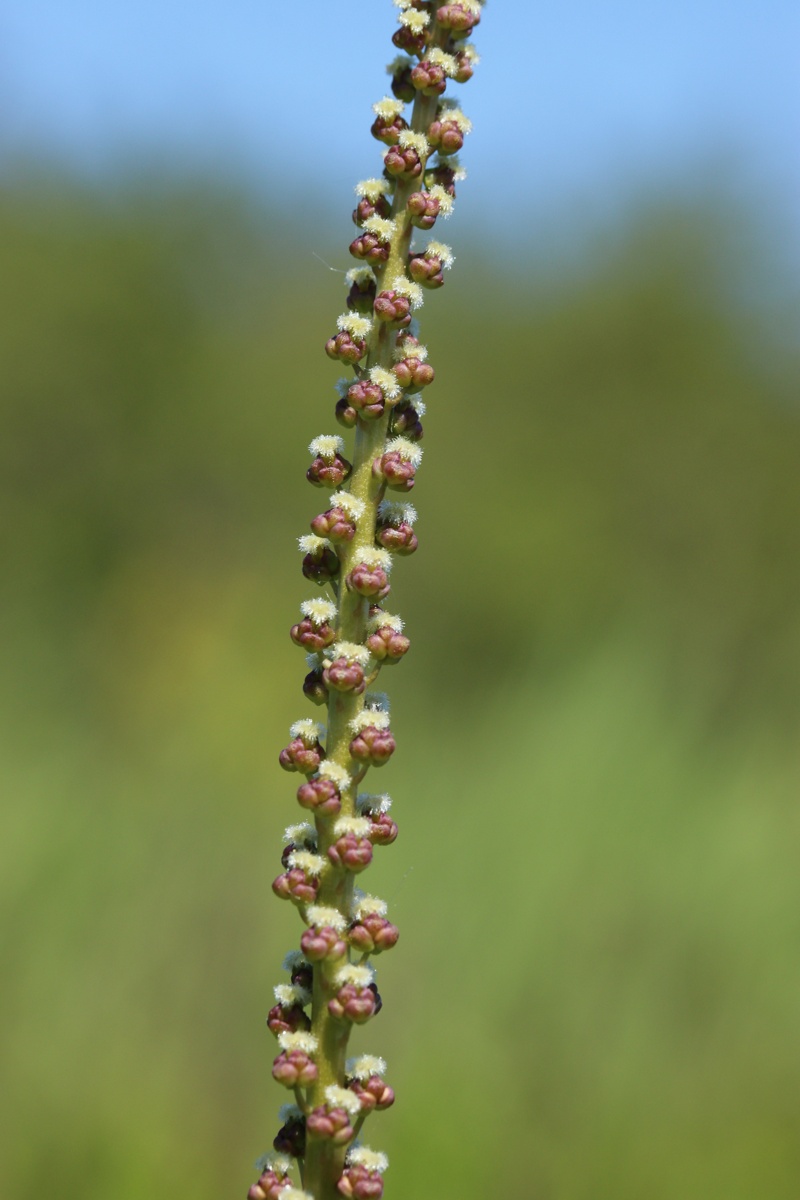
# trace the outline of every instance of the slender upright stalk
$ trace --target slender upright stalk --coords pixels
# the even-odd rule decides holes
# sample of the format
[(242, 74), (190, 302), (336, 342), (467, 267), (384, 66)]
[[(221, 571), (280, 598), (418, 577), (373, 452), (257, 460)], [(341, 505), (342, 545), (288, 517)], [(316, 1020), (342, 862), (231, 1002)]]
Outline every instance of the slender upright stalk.
[[(410, 249), (415, 229), (428, 229), (452, 211), (456, 182), (464, 176), (453, 157), (471, 126), (458, 107), (442, 98), (449, 81), (467, 82), (478, 59), (466, 38), (481, 18), (478, 0), (437, 5), (431, 0), (393, 0), (401, 14), (393, 42), (408, 54), (390, 65), (393, 95), (376, 104), (372, 134), (385, 145), (383, 176), (358, 185), (354, 220), (360, 231), (349, 251), (365, 265), (349, 273), (348, 309), (325, 347), (329, 356), (354, 368), (354, 377), (340, 381), (336, 420), (355, 433), (352, 463), (345, 458), (342, 437), (322, 436), (311, 443), (310, 483), (334, 490), (327, 509), (311, 521), (312, 535), (300, 539), (305, 577), (332, 592), (332, 598), (305, 601), (291, 638), (309, 652), (304, 695), (327, 708), (327, 732), (307, 718), (292, 726), (290, 743), (280, 755), (281, 766), (306, 776), (296, 795), (315, 820), (287, 828), (284, 872), (273, 883), (275, 893), (295, 903), (305, 926), (298, 951), (286, 957), (291, 983), (278, 986), (268, 1023), (282, 1050), (273, 1064), (273, 1077), (293, 1092), (296, 1103), (285, 1107), (273, 1154), (259, 1161), (261, 1176), (249, 1193), (250, 1200), (340, 1200), (341, 1196), (367, 1200), (382, 1196), (386, 1158), (356, 1140), (366, 1117), (393, 1104), (394, 1092), (383, 1080), (385, 1062), (372, 1056), (346, 1060), (351, 1025), (365, 1023), (382, 1007), (370, 959), (395, 945), (399, 931), (387, 920), (385, 903), (358, 890), (355, 879), (371, 862), (374, 847), (392, 843), (397, 834), (387, 798), (357, 791), (369, 768), (382, 766), (395, 750), (386, 696), (368, 691), (384, 665), (398, 662), (409, 648), (400, 619), (384, 610), (393, 559), (417, 549), (412, 506), (386, 501), (387, 489), (406, 495), (413, 488), (421, 456), (423, 404), (418, 393), (433, 381), (434, 371), (412, 329), (412, 311), (422, 304), (424, 288), (439, 288), (453, 259), (448, 247), (436, 241), (417, 251)], [(296, 1160), (303, 1192), (291, 1185), (292, 1158)], [(406, 103), (413, 103), (408, 122), (403, 114)]]

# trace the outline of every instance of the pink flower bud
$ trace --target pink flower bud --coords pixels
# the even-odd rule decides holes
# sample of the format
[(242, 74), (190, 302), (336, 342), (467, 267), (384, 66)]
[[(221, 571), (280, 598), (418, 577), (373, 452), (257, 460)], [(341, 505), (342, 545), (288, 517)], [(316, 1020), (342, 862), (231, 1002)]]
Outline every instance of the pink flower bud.
[(420, 255), (409, 255), (408, 268), (411, 278), (422, 286), (431, 289), (440, 288), (444, 283), (442, 261), (431, 253), (426, 252)]
[(365, 678), (363, 668), (359, 663), (343, 658), (338, 658), (323, 670), (323, 678), (328, 687), (338, 691), (346, 692), (363, 693), (365, 686)]
[(305, 775), (310, 775), (317, 771), (324, 756), (323, 748), (318, 741), (309, 746), (302, 737), (292, 738), (292, 742), (280, 752), (279, 763), (283, 769), (289, 771), (298, 771)]
[(394, 373), (400, 386), (410, 393), (416, 392), (433, 382), (435, 375), (433, 367), (428, 363), (413, 357), (413, 353), (396, 363), (394, 367)]
[(360, 1024), (366, 1023), (378, 1010), (377, 998), (377, 989), (372, 985), (363, 989), (354, 984), (344, 984), (328, 1004), (328, 1010), (335, 1019)]
[(311, 962), (330, 961), (343, 957), (346, 953), (347, 947), (340, 934), (330, 926), (317, 927), (311, 926), (305, 930), (301, 938), (301, 948), (306, 958)]
[(389, 664), (398, 662), (408, 651), (410, 647), (410, 641), (406, 636), (387, 627), (382, 627), (370, 635), (366, 640), (366, 644), (372, 656), (377, 660)]
[(399, 930), (384, 917), (376, 913), (366, 913), (349, 928), (348, 939), (351, 945), (362, 953), (376, 954), (392, 948), (399, 939)]
[(248, 1193), (248, 1200), (278, 1200), (281, 1191), (289, 1185), (289, 1180), (287, 1175), (283, 1173), (277, 1173), (272, 1169), (263, 1172), (257, 1183), (251, 1187)]
[[(355, 526), (353, 522), (344, 510), (334, 507), (315, 517), (311, 522), (310, 526), (313, 533), (318, 536), (327, 538), (333, 542), (350, 542), (355, 534)], [(314, 651), (330, 644), (334, 639), (332, 630), (330, 640), (319, 646), (308, 645), (309, 650)], [(330, 626), (325, 625), (324, 628), (330, 630)]]
[(415, 473), (416, 469), (413, 463), (404, 457), (397, 451), (386, 451), (373, 465), (373, 474), (384, 478), (388, 487), (394, 490), (409, 492), (413, 487), (415, 482)]
[[(364, 261), (373, 266), (381, 264), (388, 260), (390, 248), (388, 243), (376, 234), (369, 232), (365, 232), (359, 236), (350, 244), (349, 251), (352, 256)], [(330, 357), (337, 357), (335, 354)]]
[[(372, 136), (388, 146), (392, 146), (397, 144), (401, 132), (409, 127), (402, 115), (398, 114), (390, 117), (377, 116), (370, 129)], [(379, 216), (388, 216), (388, 212), (380, 212)]]
[(379, 1075), (374, 1075), (365, 1081), (355, 1080), (349, 1084), (349, 1088), (359, 1098), (363, 1110), (368, 1112), (388, 1109), (394, 1103), (395, 1097), (393, 1089), (387, 1085)]
[(384, 168), (388, 175), (406, 180), (418, 178), (422, 173), (422, 161), (418, 152), (413, 146), (401, 146), (391, 146), (384, 159)]
[(407, 207), (412, 225), (423, 230), (428, 230), (432, 228), (440, 211), (440, 201), (426, 192), (419, 191), (412, 193), (407, 202)]
[(358, 380), (349, 387), (347, 394), (347, 400), (364, 418), (376, 418), (381, 416), (385, 409), (385, 397), (383, 391), (378, 385), (367, 380)]
[(267, 1019), (267, 1026), (275, 1036), (283, 1032), (290, 1032), (309, 1031), (311, 1027), (310, 1019), (302, 1007), (297, 1004), (285, 1009), (279, 1004), (270, 1009)]
[(337, 1191), (349, 1200), (381, 1200), (384, 1186), (381, 1174), (376, 1171), (370, 1171), (366, 1168), (356, 1164), (347, 1167), (337, 1183)]
[(398, 826), (387, 813), (367, 811), (362, 814), (372, 822), (370, 837), (374, 845), (390, 845), (396, 840), (398, 833)]
[(410, 81), (414, 89), (428, 96), (441, 95), (446, 90), (447, 80), (443, 67), (439, 64), (428, 61), (422, 61), (410, 70)]
[(299, 1050), (284, 1051), (274, 1059), (272, 1071), (273, 1078), (279, 1083), (289, 1088), (300, 1086), (308, 1086), (318, 1078), (318, 1069), (307, 1053)]
[(380, 525), (376, 531), (376, 540), (382, 547), (391, 552), (406, 556), (415, 552), (418, 547), (418, 538), (410, 524), (401, 521), (393, 525)]
[(360, 731), (352, 740), (349, 747), (349, 752), (357, 761), (377, 767), (384, 765), (389, 759), (396, 749), (396, 743), (390, 729), (379, 729), (373, 726), (368, 726)]
[(348, 1113), (342, 1108), (329, 1108), (325, 1106), (321, 1106), (312, 1110), (307, 1119), (307, 1127), (309, 1136), (321, 1140), (330, 1140), (335, 1145), (344, 1145), (353, 1139), (353, 1131)]
[(458, 123), (445, 117), (437, 117), (428, 128), (426, 136), (431, 146), (446, 155), (455, 153), (463, 147), (464, 141), (464, 135)]
[(333, 336), (326, 342), (325, 349), (326, 353), (330, 358), (354, 365), (364, 357), (367, 351), (366, 339), (354, 338), (348, 331), (344, 330)]
[(355, 591), (362, 596), (378, 599), (383, 599), (389, 594), (390, 590), (387, 574), (383, 567), (377, 564), (361, 562), (356, 564), (346, 578), (346, 583), (349, 590)]
[(458, 2), (448, 3), (438, 8), (436, 15), (437, 21), (441, 28), (450, 30), (453, 36), (458, 37), (468, 36), (481, 20), (480, 14), (471, 10)]
[(299, 905), (312, 903), (316, 900), (319, 890), (320, 883), (319, 879), (307, 875), (299, 868), (291, 868), (273, 881), (272, 889), (276, 896), (283, 899), (288, 899)]
[[(316, 625), (310, 618), (306, 618), (291, 627), (290, 636), (295, 644), (302, 647), (309, 653), (313, 653), (323, 649), (332, 644), (335, 639), (335, 632), (326, 621)], [(334, 540), (330, 528), (319, 534), (312, 521), (312, 530), (320, 536), (328, 537)]]
[(335, 866), (353, 873), (358, 873), (365, 869), (372, 861), (373, 849), (371, 841), (367, 838), (359, 837), (353, 833), (344, 833), (328, 848), (328, 857)]
[(371, 217), (378, 216), (384, 219), (389, 217), (391, 212), (391, 204), (387, 196), (381, 194), (371, 198), (365, 196), (360, 198), (357, 205), (352, 214), (353, 222), (360, 227)]
[(315, 778), (298, 787), (297, 798), (302, 807), (326, 815), (335, 815), (341, 810), (341, 799), (339, 791), (335, 783), (331, 779)]
[(336, 489), (352, 474), (352, 464), (337, 452), (331, 457), (316, 456), (312, 462), (306, 473), (306, 479), (315, 486)]

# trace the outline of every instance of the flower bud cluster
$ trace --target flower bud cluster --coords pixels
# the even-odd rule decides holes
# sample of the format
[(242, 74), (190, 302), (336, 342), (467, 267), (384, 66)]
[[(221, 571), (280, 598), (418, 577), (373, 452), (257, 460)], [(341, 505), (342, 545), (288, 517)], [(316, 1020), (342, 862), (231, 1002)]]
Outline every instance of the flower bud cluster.
[(351, 450), (341, 434), (324, 434), (311, 440), (305, 478), (326, 497), (300, 541), (303, 577), (324, 591), (302, 603), (289, 637), (307, 656), (302, 692), (314, 704), (327, 707), (327, 726), (307, 717), (294, 722), (278, 759), (284, 771), (296, 773), (300, 819), (287, 828), (274, 893), (299, 912), (303, 927), (298, 946), (284, 961), (289, 980), (276, 985), (266, 1024), (278, 1043), (271, 1074), (296, 1102), (282, 1107), (273, 1153), (261, 1160), (248, 1200), (308, 1200), (291, 1181), (294, 1160), (302, 1160), (300, 1180), (316, 1200), (380, 1200), (387, 1159), (357, 1141), (365, 1119), (395, 1102), (382, 1059), (369, 1055), (344, 1060), (350, 1029), (372, 1021), (382, 1008), (373, 961), (396, 945), (400, 933), (390, 919), (386, 902), (356, 886), (379, 848), (393, 844), (398, 834), (389, 796), (358, 789), (368, 771), (385, 767), (398, 748), (387, 697), (372, 690), (382, 667), (399, 664), (411, 647), (401, 618), (387, 608), (394, 562), (417, 551), (416, 510), (408, 501), (422, 463), (425, 404), (419, 395), (435, 381), (435, 371), (417, 334), (416, 315), (429, 291), (441, 288), (455, 257), (447, 244), (425, 236), (453, 213), (457, 185), (465, 176), (457, 158), (472, 125), (449, 91), (469, 80), (479, 60), (468, 38), (482, 18), (478, 0), (394, 0), (399, 19), (391, 42), (401, 54), (389, 65), (390, 91), (373, 106), (370, 131), (382, 149), (381, 173), (358, 184), (352, 218), (357, 231), (348, 249), (356, 264), (346, 274), (346, 302), (324, 349), (346, 374), (336, 385), (335, 419), (342, 432), (356, 432)]

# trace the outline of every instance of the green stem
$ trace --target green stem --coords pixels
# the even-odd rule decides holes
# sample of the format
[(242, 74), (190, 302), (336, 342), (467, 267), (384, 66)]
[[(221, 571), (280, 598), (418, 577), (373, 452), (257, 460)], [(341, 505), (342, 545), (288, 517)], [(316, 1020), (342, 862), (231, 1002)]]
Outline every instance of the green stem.
[[(353, 540), (340, 551), (341, 562), (337, 625), (338, 639), (363, 645), (366, 639), (369, 601), (344, 586), (358, 549), (374, 547), (379, 504), (384, 490), (382, 481), (373, 475), (372, 464), (383, 452), (392, 410), (388, 408), (381, 418), (358, 422), (349, 491), (365, 504)], [(328, 1002), (334, 993), (333, 977), (348, 959), (344, 958), (315, 966), (312, 1008), (312, 1031), (319, 1041), (315, 1058), (319, 1077), (308, 1094), (311, 1108), (325, 1104), (324, 1090), (332, 1084), (344, 1087), (349, 1025), (335, 1020), (328, 1011)], [(341, 1200), (336, 1185), (343, 1169), (347, 1148), (308, 1138), (305, 1160), (304, 1186), (316, 1200)], [(329, 699), (326, 757), (354, 775), (354, 765), (349, 754), (350, 722), (364, 707), (364, 696), (332, 691)], [(408, 197), (422, 185), (420, 180), (397, 180), (391, 214), (396, 226), (387, 263), (376, 271), (379, 291), (384, 278), (392, 280), (404, 274), (413, 230), (407, 211)], [(329, 869), (323, 877), (317, 903), (335, 908), (349, 921), (352, 909), (354, 884), (352, 873)], [(365, 372), (376, 366), (391, 369), (398, 334), (376, 320), (365, 365)], [(412, 112), (412, 130), (424, 133), (434, 118), (439, 98), (417, 95)], [(333, 841), (334, 818), (317, 816), (318, 852), (325, 857)], [(342, 805), (339, 817), (353, 817), (356, 812), (356, 781), (341, 791)]]

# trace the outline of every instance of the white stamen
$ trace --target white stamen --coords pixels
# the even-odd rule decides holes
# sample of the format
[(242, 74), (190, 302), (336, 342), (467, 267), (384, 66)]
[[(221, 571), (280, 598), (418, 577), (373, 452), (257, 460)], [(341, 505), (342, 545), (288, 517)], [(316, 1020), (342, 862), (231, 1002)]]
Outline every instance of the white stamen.
[(354, 313), (347, 313), (340, 315), (337, 319), (337, 329), (342, 332), (348, 332), (353, 338), (360, 339), (366, 338), (369, 334), (372, 328), (372, 320), (368, 318), (360, 316)]
[(363, 229), (367, 232), (373, 233), (383, 242), (389, 242), (394, 233), (396, 227), (394, 221), (374, 215), (366, 220), (363, 225)]
[(332, 907), (316, 905), (310, 905), (306, 910), (309, 925), (319, 929), (329, 927), (340, 933), (346, 926), (347, 922), (340, 912)]
[[(386, 96), (371, 106), (377, 116), (389, 121), (401, 115), (405, 107), (405, 102), (389, 96)], [(380, 182), (388, 189), (387, 181), (381, 180)], [(378, 182), (369, 179), (368, 183)], [(361, 195), (367, 195), (367, 193), (357, 193)], [(361, 184), (357, 185), (357, 192)]]
[[(338, 508), (345, 512), (351, 519), (357, 521), (363, 514), (365, 507), (365, 503), (361, 500), (348, 492), (342, 491), (338, 491), (331, 496), (329, 504), (330, 508)], [(331, 605), (333, 609), (333, 616), (336, 612), (335, 606)]]
[[(417, 519), (417, 512), (413, 505), (400, 502), (382, 500), (379, 506), (379, 515), (382, 522), (394, 525), (407, 524), (413, 526)], [(418, 403), (415, 399), (414, 407), (419, 411)]]
[(317, 833), (315, 828), (310, 822), (301, 822), (303, 823), (293, 824), (286, 828), (283, 837), (283, 841), (288, 845), (301, 846), (307, 844), (316, 844), (317, 840)]
[(271, 1170), (278, 1176), (285, 1176), (291, 1171), (292, 1163), (291, 1159), (282, 1155), (278, 1155), (273, 1152), (267, 1152), (258, 1159), (254, 1165), (255, 1169), (261, 1173)]
[(396, 293), (409, 299), (412, 310), (418, 309), (424, 302), (424, 292), (421, 286), (403, 276), (401, 276), (392, 281), (390, 286)]
[(415, 444), (401, 437), (397, 437), (386, 443), (385, 452), (398, 454), (402, 460), (410, 462), (415, 468), (419, 466), (423, 455), (422, 448)]
[(375, 814), (386, 815), (389, 811), (392, 804), (392, 800), (388, 794), (376, 794), (360, 793), (357, 798), (356, 808), (360, 812), (369, 812)]
[(398, 344), (393, 355), (396, 361), (400, 361), (406, 358), (414, 359), (420, 361), (426, 361), (428, 354), (427, 348), (423, 345), (406, 344), (405, 340), (401, 340)]
[(368, 728), (374, 728), (380, 730), (387, 730), (390, 725), (390, 718), (388, 713), (369, 709), (365, 709), (356, 715), (349, 723), (349, 728), (355, 735)]
[(344, 817), (338, 819), (334, 825), (333, 832), (338, 837), (351, 833), (360, 838), (367, 837), (372, 827), (372, 823), (367, 818), (357, 817)]
[(400, 394), (400, 387), (393, 373), (379, 366), (370, 369), (369, 374), (370, 381), (380, 387), (388, 401), (395, 398)]
[(283, 1051), (300, 1050), (309, 1055), (314, 1054), (318, 1047), (318, 1039), (311, 1033), (304, 1031), (285, 1031), (278, 1034), (278, 1043)]
[(352, 1117), (361, 1111), (361, 1103), (358, 1097), (350, 1090), (336, 1085), (331, 1085), (325, 1088), (324, 1096), (328, 1108), (344, 1108)]
[(429, 191), (429, 195), (439, 202), (439, 215), (446, 220), (452, 213), (454, 206), (454, 201), (452, 196), (440, 185), (436, 183)]
[(288, 864), (290, 869), (299, 869), (307, 876), (318, 879), (327, 864), (327, 859), (321, 856), (305, 850), (293, 850), (288, 856)]
[(426, 61), (442, 67), (446, 75), (452, 77), (456, 75), (458, 71), (458, 64), (456, 58), (452, 55), (447, 53), (438, 47), (435, 47), (426, 54)]
[(385, 1153), (374, 1151), (367, 1146), (354, 1146), (349, 1149), (346, 1160), (347, 1164), (360, 1166), (368, 1171), (382, 1174), (388, 1169), (389, 1161)]
[(410, 9), (403, 12), (399, 19), (400, 24), (408, 28), (414, 33), (421, 33), (429, 23), (430, 19), (429, 14), (423, 11)]
[[(352, 287), (354, 284), (363, 285), (375, 282), (376, 278), (372, 268), (368, 266), (362, 266), (349, 269), (345, 276), (346, 283)], [(386, 182), (381, 180), (365, 181), (365, 184), (359, 184), (356, 190), (366, 184), (380, 184)]]
[(360, 1081), (364, 1081), (375, 1075), (383, 1078), (387, 1069), (386, 1061), (380, 1057), (369, 1055), (364, 1055), (347, 1060), (346, 1073), (349, 1078)]
[(369, 651), (366, 647), (352, 642), (342, 641), (334, 644), (328, 652), (332, 660), (343, 658), (349, 661), (356, 662), (363, 666), (367, 664), (370, 656)]
[(319, 626), (334, 619), (337, 614), (337, 609), (335, 605), (329, 601), (321, 599), (311, 599), (301, 603), (300, 608), (301, 614), (312, 621), (315, 626)]
[(346, 789), (350, 784), (351, 780), (349, 775), (345, 769), (333, 761), (325, 760), (320, 765), (318, 774), (324, 779), (327, 779), (335, 783), (341, 789)]
[(275, 985), (274, 992), (275, 999), (282, 1009), (289, 1009), (297, 1005), (304, 1007), (311, 1001), (311, 994), (308, 990), (297, 985), (287, 984)]
[(306, 535), (298, 538), (298, 543), (300, 551), (305, 554), (315, 554), (327, 547), (331, 546), (330, 540), (323, 538), (313, 535)]
[(335, 981), (338, 986), (352, 985), (362, 990), (367, 988), (374, 981), (375, 971), (370, 965), (360, 966), (348, 963), (336, 972)]
[(410, 148), (416, 151), (420, 158), (425, 158), (430, 154), (431, 148), (427, 138), (423, 133), (414, 132), (412, 129), (405, 129), (399, 135), (399, 145), (403, 148)]
[(380, 611), (369, 618), (367, 629), (370, 634), (382, 628), (389, 628), (398, 633), (401, 633), (404, 627), (404, 620), (399, 616)]
[(333, 460), (337, 454), (341, 454), (344, 449), (344, 441), (339, 435), (321, 435), (312, 440), (308, 448), (310, 454), (324, 458), (327, 462)]
[(353, 553), (353, 562), (357, 564), (364, 564), (368, 566), (380, 567), (388, 573), (391, 569), (393, 561), (391, 553), (378, 547), (361, 547)]
[(362, 894), (357, 897), (354, 909), (354, 914), (360, 921), (365, 915), (374, 914), (385, 918), (388, 910), (387, 902), (377, 897), (367, 894)]
[(439, 259), (445, 269), (450, 269), (455, 259), (451, 248), (445, 244), (437, 241), (430, 241), (424, 251), (424, 256), (429, 258), (432, 257)]
[(304, 718), (293, 723), (289, 731), (291, 738), (300, 738), (309, 745), (313, 745), (324, 736), (325, 731), (324, 727), (309, 718)]

